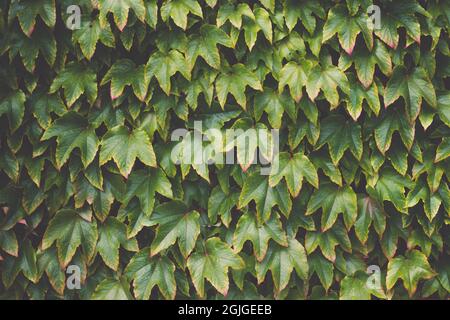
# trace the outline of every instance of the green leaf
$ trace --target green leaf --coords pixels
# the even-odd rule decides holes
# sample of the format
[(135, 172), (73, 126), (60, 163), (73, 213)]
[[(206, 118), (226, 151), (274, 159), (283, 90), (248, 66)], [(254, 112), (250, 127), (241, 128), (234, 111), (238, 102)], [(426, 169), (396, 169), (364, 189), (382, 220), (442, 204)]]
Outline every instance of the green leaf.
[(269, 179), (269, 186), (274, 187), (284, 178), (290, 193), (294, 198), (297, 197), (301, 189), (303, 180), (304, 178), (317, 189), (319, 185), (319, 180), (316, 169), (312, 162), (306, 156), (299, 153), (291, 154), (282, 151), (272, 165), (272, 170)]
[(323, 37), (322, 42), (325, 42), (333, 37), (337, 33), (341, 47), (350, 55), (351, 55), (355, 47), (357, 35), (362, 32), (368, 48), (371, 49), (373, 45), (373, 36), (367, 23), (368, 17), (364, 14), (353, 16), (348, 15), (347, 10), (344, 6), (335, 6), (328, 12), (328, 16), (323, 30)]
[(411, 187), (411, 182), (406, 178), (401, 176), (391, 169), (387, 168), (381, 172), (380, 171), (380, 176), (375, 186), (374, 190), (374, 194), (380, 202), (387, 201), (392, 202), (396, 209), (401, 212), (407, 213), (407, 206), (405, 194), (405, 188)]
[(333, 281), (333, 270), (334, 268), (332, 263), (324, 258), (322, 255), (316, 253), (308, 256), (308, 261), (310, 269), (310, 274), (316, 273), (322, 285), (326, 291), (328, 291)]
[(129, 285), (124, 278), (116, 279), (106, 278), (99, 283), (91, 297), (92, 300), (133, 300), (129, 289)]
[(255, 8), (253, 14), (254, 12), (255, 20), (248, 19), (244, 25), (245, 36), (245, 40), (250, 51), (251, 51), (255, 44), (257, 40), (258, 33), (261, 29), (267, 40), (272, 44), (273, 35), (272, 28), (272, 24), (269, 13), (265, 9), (261, 8)]
[(29, 37), (30, 37), (35, 29), (36, 23), (36, 19), (38, 15), (42, 20), (48, 27), (54, 27), (56, 20), (56, 9), (55, 0), (37, 0), (33, 1), (27, 0), (13, 1), (9, 9), (8, 20), (10, 21), (17, 17), (19, 21), (20, 26), (23, 32)]
[(282, 117), (285, 110), (292, 119), (296, 119), (296, 107), (294, 102), (289, 95), (284, 93), (279, 94), (274, 90), (266, 88), (262, 93), (258, 93), (255, 98), (254, 103), (254, 110), (256, 121), (259, 121), (264, 110), (267, 114), (270, 123), (273, 128), (280, 128), (282, 124)]
[(19, 128), (22, 123), (24, 117), (26, 96), (21, 90), (17, 90), (16, 92), (11, 94), (5, 98), (0, 102), (0, 116), (6, 114), (8, 118), (11, 131), (13, 132)]
[(422, 279), (430, 279), (434, 277), (435, 273), (429, 264), (425, 255), (419, 251), (415, 250), (407, 252), (405, 256), (399, 256), (389, 261), (386, 279), (386, 285), (388, 290), (392, 289), (395, 284), (399, 279), (403, 279), (403, 285), (407, 290), (410, 298), (412, 297), (416, 291), (418, 282)]
[(302, 62), (299, 64), (295, 62), (291, 61), (284, 65), (280, 72), (278, 90), (281, 93), (285, 86), (288, 85), (289, 87), (290, 93), (296, 102), (299, 102), (302, 97), (303, 93), (303, 88), (307, 84), (309, 72), (311, 69), (311, 64), (307, 61)]
[(93, 21), (83, 21), (81, 24), (81, 28), (74, 31), (73, 36), (73, 41), (78, 43), (84, 56), (89, 60), (91, 60), (95, 52), (99, 41), (106, 46), (112, 48), (115, 46), (115, 39), (109, 24), (104, 25), (106, 26), (101, 27), (100, 23), (97, 19)]
[(237, 206), (239, 196), (239, 192), (233, 192), (227, 193), (223, 192), (220, 186), (216, 186), (212, 191), (210, 196), (208, 200), (208, 216), (212, 224), (217, 222), (217, 216), (221, 216), (221, 221), (228, 227), (230, 224), (232, 217), (231, 215), (233, 207)]
[(256, 264), (256, 271), (258, 283), (262, 283), (269, 269), (271, 272), (274, 285), (274, 292), (277, 294), (281, 292), (288, 284), (291, 277), (291, 273), (295, 268), (296, 273), (301, 279), (306, 280), (308, 276), (309, 268), (305, 250), (301, 243), (292, 238), (288, 238), (288, 246), (284, 247), (274, 244), (270, 246), (265, 257), (261, 262)]
[(171, 260), (166, 257), (151, 257), (151, 252), (150, 248), (144, 248), (139, 251), (130, 261), (125, 270), (125, 273), (128, 278), (132, 279), (133, 283), (135, 298), (141, 300), (149, 300), (153, 287), (157, 286), (165, 299), (175, 299), (177, 286), (174, 275), (175, 267)]
[(322, 6), (318, 3), (314, 1), (303, 1), (299, 2), (294, 0), (287, 0), (283, 2), (283, 14), (285, 18), (286, 24), (290, 32), (297, 24), (299, 19), (306, 29), (310, 34), (313, 34), (316, 27), (316, 17), (312, 14), (314, 14), (321, 18), (324, 18), (325, 12)]
[(394, 70), (387, 84), (384, 96), (385, 104), (386, 107), (390, 105), (402, 96), (406, 104), (406, 112), (409, 120), (413, 123), (420, 113), (423, 97), (427, 103), (433, 107), (436, 107), (437, 102), (434, 87), (429, 78), (425, 70), (420, 67), (416, 68), (411, 72), (408, 72), (406, 68), (402, 66), (397, 66)]
[(191, 77), (190, 67), (185, 58), (178, 50), (172, 50), (166, 53), (166, 52), (157, 51), (152, 54), (149, 59), (146, 66), (147, 72), (147, 79), (150, 80), (154, 75), (158, 81), (160, 86), (166, 94), (166, 95), (170, 95), (171, 91), (171, 77), (179, 72), (189, 81)]
[(253, 20), (255, 20), (254, 14), (247, 3), (241, 3), (236, 6), (230, 3), (220, 6), (217, 14), (217, 18), (216, 23), (219, 28), (227, 21), (231, 21), (230, 22), (233, 26), (239, 30), (240, 30), (242, 25), (243, 15)]
[(273, 208), (276, 204), (285, 216), (289, 216), (292, 206), (292, 202), (286, 187), (283, 183), (275, 187), (270, 187), (268, 178), (262, 175), (258, 172), (255, 173), (246, 178), (240, 195), (238, 208), (240, 209), (249, 204), (253, 199), (256, 203), (257, 219), (259, 223), (267, 221), (270, 217)]
[(188, 21), (187, 17), (189, 13), (191, 13), (201, 18), (203, 17), (203, 13), (201, 7), (196, 0), (171, 0), (164, 2), (161, 8), (161, 17), (164, 22), (168, 21), (169, 16), (175, 24), (182, 29), (186, 30)]
[(355, 231), (356, 235), (361, 242), (365, 244), (368, 239), (369, 229), (372, 224), (380, 237), (383, 235), (386, 225), (386, 216), (383, 209), (381, 205), (376, 202), (375, 200), (368, 196), (362, 196), (358, 198), (358, 217), (355, 223)]
[(171, 183), (167, 178), (164, 172), (160, 169), (149, 168), (144, 170), (137, 170), (131, 173), (128, 179), (126, 191), (122, 204), (127, 205), (133, 197), (138, 197), (142, 210), (148, 217), (152, 214), (155, 200), (155, 194), (156, 192), (168, 198), (172, 198), (173, 196)]
[(228, 94), (231, 93), (241, 107), (245, 110), (247, 98), (246, 100), (245, 90), (247, 86), (249, 86), (256, 90), (263, 91), (262, 85), (256, 75), (250, 71), (247, 67), (239, 63), (222, 71), (219, 75), (216, 81), (216, 88), (218, 99), (222, 108), (224, 110)]
[(317, 191), (313, 194), (308, 203), (306, 215), (310, 215), (316, 212), (320, 208), (322, 208), (321, 227), (322, 232), (326, 231), (334, 225), (338, 217), (339, 212), (343, 214), (346, 227), (349, 229), (354, 225), (357, 217), (357, 198), (352, 188), (348, 186), (338, 187), (330, 183), (325, 182), (320, 185)]
[(187, 258), (194, 248), (198, 237), (200, 233), (200, 224), (199, 222), (200, 216), (198, 212), (194, 210), (190, 210), (182, 201), (174, 201), (159, 205), (155, 208), (150, 221), (152, 225), (157, 225), (156, 234), (151, 246), (151, 256), (154, 256), (163, 250), (168, 248), (175, 244), (178, 239), (178, 245), (183, 256)]
[(86, 167), (93, 161), (95, 157), (100, 144), (94, 128), (90, 126), (88, 120), (77, 113), (73, 112), (68, 112), (49, 126), (44, 133), (41, 140), (47, 140), (53, 137), (57, 137), (57, 146), (55, 156), (57, 166), (60, 168), (66, 163), (74, 149), (77, 148), (80, 150), (82, 163)]
[(137, 158), (146, 165), (156, 167), (156, 157), (154, 153), (152, 145), (148, 136), (142, 129), (135, 129), (131, 132), (124, 126), (118, 126), (109, 130), (102, 140), (100, 154), (100, 166), (112, 159), (117, 165), (121, 173), (124, 177), (128, 177)]
[(310, 99), (314, 101), (319, 94), (321, 89), (326, 99), (331, 105), (333, 109), (338, 106), (339, 100), (339, 94), (336, 87), (340, 87), (345, 93), (349, 92), (349, 87), (348, 80), (345, 74), (336, 67), (329, 62), (323, 63), (325, 64), (315, 66), (310, 70), (306, 84), (306, 90)]
[(230, 48), (233, 46), (230, 38), (223, 30), (208, 24), (202, 25), (198, 33), (194, 35), (189, 39), (188, 46), (186, 53), (186, 59), (192, 69), (199, 55), (212, 67), (216, 69), (220, 69), (221, 61), (218, 48), (217, 47), (217, 43)]
[(65, 66), (65, 67), (55, 78), (50, 88), (50, 93), (54, 93), (61, 88), (63, 88), (67, 105), (70, 107), (78, 100), (83, 93), (85, 94), (90, 104), (93, 104), (97, 96), (97, 75), (89, 68), (73, 62), (71, 62)]
[(58, 255), (58, 259), (62, 267), (66, 267), (72, 259), (78, 247), (81, 245), (83, 252), (89, 261), (94, 257), (97, 240), (98, 238), (97, 225), (96, 220), (92, 221), (92, 216), (91, 212), (78, 212), (72, 209), (61, 209), (55, 215), (48, 225), (42, 240), (42, 249), (44, 250), (48, 248), (56, 241)]
[(119, 248), (122, 247), (130, 251), (138, 251), (138, 245), (136, 239), (127, 239), (126, 230), (126, 226), (115, 218), (109, 217), (98, 227), (99, 239), (97, 246), (97, 249), (100, 255), (107, 266), (116, 271), (119, 266)]
[(362, 83), (365, 88), (369, 88), (373, 82), (376, 64), (382, 72), (387, 76), (391, 76), (392, 72), (392, 63), (390, 54), (384, 45), (379, 41), (375, 41), (374, 47), (372, 51), (370, 51), (365, 48), (359, 48), (351, 55), (341, 55), (339, 62), (339, 67), (344, 70), (346, 70), (354, 63), (358, 79)]
[[(370, 300), (372, 295), (373, 295), (379, 298), (387, 298), (382, 288), (371, 287), (375, 285), (370, 282), (369, 275), (361, 271), (359, 271), (354, 274), (355, 275), (347, 276), (341, 281), (340, 300)], [(374, 274), (375, 277), (378, 274)]]
[(310, 254), (316, 250), (319, 246), (324, 257), (330, 261), (334, 263), (336, 262), (336, 247), (340, 246), (342, 250), (349, 252), (353, 251), (352, 250), (351, 242), (346, 229), (344, 227), (340, 222), (336, 222), (332, 228), (325, 232), (321, 231), (317, 232), (313, 232), (307, 231), (305, 237), (305, 248), (307, 253)]
[(277, 214), (275, 212), (268, 221), (260, 225), (258, 223), (256, 219), (256, 215), (250, 211), (241, 216), (236, 226), (236, 229), (233, 236), (233, 246), (235, 252), (241, 252), (244, 245), (247, 240), (251, 241), (253, 245), (253, 250), (257, 260), (260, 262), (264, 259), (269, 245), (269, 240), (271, 239), (282, 246), (288, 246), (287, 238), (285, 232), (283, 231), (281, 222)]
[(114, 16), (114, 20), (116, 24), (120, 31), (123, 31), (128, 22), (129, 10), (132, 9), (137, 17), (142, 21), (144, 21), (146, 13), (146, 9), (143, 0), (98, 0), (98, 8), (100, 12), (99, 18), (101, 27), (105, 27), (108, 23), (107, 19), (107, 15), (111, 12)]
[(110, 95), (112, 100), (119, 98), (123, 93), (125, 86), (132, 86), (134, 92), (140, 101), (144, 101), (146, 97), (148, 88), (149, 80), (147, 77), (144, 66), (136, 66), (133, 61), (127, 59), (123, 59), (115, 62), (111, 67), (102, 80), (101, 85), (111, 82)]
[(240, 256), (235, 254), (229, 246), (218, 238), (214, 237), (207, 240), (190, 256), (187, 262), (187, 265), (195, 288), (200, 297), (205, 296), (205, 279), (211, 283), (218, 292), (225, 296), (227, 295), (229, 287), (228, 271), (230, 267), (234, 269), (241, 269), (245, 266), (244, 262)]
[(374, 135), (377, 147), (383, 155), (390, 148), (394, 132), (397, 131), (400, 135), (401, 139), (408, 150), (412, 147), (414, 141), (415, 133), (414, 127), (408, 122), (405, 116), (401, 114), (396, 110), (389, 111), (382, 117), (374, 131)]
[(328, 144), (329, 153), (332, 161), (336, 166), (343, 156), (346, 150), (349, 149), (356, 159), (361, 159), (363, 150), (361, 131), (360, 125), (355, 122), (350, 121), (339, 115), (331, 115), (323, 120), (321, 124), (319, 141), (317, 143), (317, 149), (322, 147), (324, 144)]

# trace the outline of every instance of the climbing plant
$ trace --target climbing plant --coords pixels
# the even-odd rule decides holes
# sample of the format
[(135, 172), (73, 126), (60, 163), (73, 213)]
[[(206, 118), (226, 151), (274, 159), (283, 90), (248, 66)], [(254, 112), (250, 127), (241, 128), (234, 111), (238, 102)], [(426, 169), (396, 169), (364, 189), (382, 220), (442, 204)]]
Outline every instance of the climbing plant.
[[(450, 193), (449, 189), (450, 121), (450, 2), (441, 0), (297, 0), (236, 1), (230, 0), (3, 0), (0, 5), (0, 299), (395, 299), (450, 298)], [(224, 145), (218, 153), (236, 152), (232, 163), (178, 162), (191, 144), (172, 139), (174, 130), (185, 129), (199, 147), (208, 147), (213, 139), (198, 138), (193, 132), (206, 134), (207, 129), (277, 129), (279, 152), (272, 159), (267, 145)], [(263, 164), (252, 155), (259, 152), (272, 160), (272, 169), (262, 174)], [(204, 129), (194, 129), (199, 120)]]

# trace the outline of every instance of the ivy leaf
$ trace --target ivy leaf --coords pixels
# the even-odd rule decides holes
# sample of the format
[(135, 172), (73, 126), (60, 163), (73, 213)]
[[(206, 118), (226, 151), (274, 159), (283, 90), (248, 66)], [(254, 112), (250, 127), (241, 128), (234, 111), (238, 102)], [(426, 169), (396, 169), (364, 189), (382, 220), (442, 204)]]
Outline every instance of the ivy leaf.
[(387, 168), (380, 172), (380, 177), (376, 183), (373, 194), (380, 202), (387, 201), (392, 202), (396, 209), (401, 212), (407, 213), (407, 206), (405, 194), (405, 187), (411, 187), (411, 182), (405, 177), (401, 176), (391, 169)]
[(350, 55), (352, 54), (355, 46), (358, 34), (362, 32), (368, 48), (371, 49), (373, 45), (373, 36), (370, 30), (367, 22), (368, 18), (366, 15), (362, 15), (352, 16), (347, 13), (347, 9), (342, 5), (340, 6), (336, 6), (330, 9), (323, 31), (323, 37), (322, 42), (324, 43), (333, 37), (336, 33), (338, 34), (339, 42), (343, 49)]
[(412, 147), (414, 141), (415, 133), (414, 127), (407, 121), (405, 117), (396, 110), (392, 111), (386, 113), (379, 123), (375, 129), (374, 133), (376, 144), (381, 153), (384, 155), (386, 151), (390, 148), (394, 132), (397, 131), (400, 135), (401, 139), (408, 150)]
[(253, 245), (253, 250), (257, 260), (260, 262), (264, 259), (269, 245), (269, 240), (271, 239), (282, 246), (288, 246), (286, 235), (282, 228), (281, 221), (276, 213), (272, 214), (271, 218), (266, 223), (258, 224), (255, 214), (249, 211), (241, 216), (236, 226), (236, 229), (233, 236), (233, 246), (235, 252), (241, 252), (244, 245), (247, 240), (251, 241)]
[(362, 271), (358, 271), (353, 275), (347, 275), (343, 280), (342, 278), (340, 293), (340, 300), (370, 300), (372, 295), (373, 295), (379, 298), (387, 298), (382, 288), (372, 288), (371, 286), (372, 284), (369, 285), (370, 280), (368, 274)]
[(98, 238), (97, 225), (96, 220), (92, 221), (92, 212), (78, 212), (72, 209), (61, 209), (55, 215), (48, 225), (42, 240), (42, 249), (45, 250), (51, 246), (56, 241), (58, 256), (61, 266), (65, 268), (72, 259), (78, 247), (81, 245), (88, 260), (90, 260), (94, 257), (97, 240)]
[(230, 3), (221, 6), (220, 7), (217, 14), (217, 18), (216, 23), (219, 28), (227, 21), (231, 21), (230, 22), (233, 26), (239, 30), (241, 29), (243, 15), (253, 20), (255, 20), (254, 14), (247, 3), (241, 3), (236, 6)]
[(138, 244), (136, 239), (127, 239), (126, 230), (126, 226), (113, 217), (108, 217), (103, 224), (99, 225), (98, 231), (99, 235), (99, 240), (97, 245), (97, 249), (100, 255), (107, 266), (116, 271), (119, 266), (119, 249), (121, 246), (126, 249), (130, 251), (138, 251)]
[(386, 216), (382, 207), (375, 200), (368, 196), (362, 196), (358, 198), (358, 217), (355, 223), (355, 231), (356, 235), (361, 242), (361, 243), (365, 244), (368, 239), (369, 229), (372, 224), (380, 237), (383, 235), (386, 225)]
[(322, 6), (318, 3), (314, 1), (303, 1), (299, 2), (294, 0), (287, 0), (283, 2), (283, 14), (285, 18), (286, 24), (290, 32), (297, 24), (299, 19), (310, 34), (314, 33), (316, 26), (316, 17), (312, 14), (314, 14), (323, 19), (325, 16), (325, 12)]
[(347, 229), (351, 228), (355, 222), (357, 217), (357, 198), (352, 188), (348, 186), (338, 187), (330, 183), (325, 182), (319, 186), (319, 189), (313, 194), (308, 203), (306, 215), (310, 215), (317, 211), (317, 210), (322, 207), (321, 228), (322, 232), (326, 231), (332, 227), (336, 221), (339, 213), (342, 213), (344, 217), (344, 221)]
[(12, 93), (5, 98), (0, 102), (0, 116), (6, 114), (8, 118), (10, 128), (12, 132), (16, 131), (22, 123), (24, 117), (26, 96), (21, 90), (17, 90), (16, 92)]
[(161, 17), (164, 22), (168, 21), (168, 18), (171, 17), (173, 22), (179, 27), (186, 30), (188, 21), (187, 17), (189, 13), (191, 13), (201, 18), (203, 17), (203, 13), (201, 7), (196, 0), (170, 0), (163, 3), (161, 10)]
[(226, 296), (228, 292), (229, 286), (228, 270), (230, 267), (234, 269), (241, 269), (245, 267), (244, 262), (240, 256), (235, 254), (229, 246), (218, 238), (214, 237), (207, 240), (197, 249), (190, 256), (187, 262), (187, 266), (189, 270), (194, 286), (198, 294), (202, 297), (205, 295), (205, 279), (209, 281), (222, 295)]
[(429, 13), (417, 2), (406, 1), (402, 0), (391, 4), (386, 13), (381, 15), (380, 28), (379, 30), (375, 30), (375, 34), (389, 46), (394, 49), (397, 48), (399, 40), (399, 35), (397, 31), (398, 27), (404, 27), (408, 35), (418, 43), (420, 43), (420, 23), (414, 13), (419, 13), (424, 16), (429, 16)]
[(11, 41), (11, 54), (18, 52), (26, 69), (31, 73), (35, 72), (36, 63), (39, 53), (51, 67), (53, 65), (56, 59), (57, 45), (53, 35), (49, 31), (39, 28), (30, 39), (22, 34), (13, 34)]
[(436, 107), (437, 103), (434, 87), (429, 78), (425, 70), (420, 67), (415, 68), (412, 72), (408, 72), (404, 66), (397, 66), (394, 70), (387, 84), (384, 97), (386, 108), (402, 96), (406, 104), (406, 109), (409, 120), (412, 122), (417, 118), (420, 112), (423, 98), (433, 107)]
[(144, 248), (139, 251), (130, 261), (125, 270), (125, 273), (128, 278), (132, 279), (133, 283), (135, 298), (141, 300), (149, 300), (153, 287), (157, 286), (162, 294), (167, 299), (175, 299), (177, 286), (174, 275), (175, 271), (175, 267), (172, 261), (166, 257), (151, 257), (151, 252), (150, 248)]
[(121, 96), (126, 86), (132, 86), (134, 92), (140, 101), (144, 101), (146, 97), (148, 88), (149, 80), (147, 77), (144, 66), (136, 66), (133, 61), (126, 59), (122, 59), (115, 62), (111, 67), (102, 80), (101, 85), (103, 85), (109, 82), (111, 83), (110, 95), (112, 100), (113, 100)]
[(308, 261), (310, 269), (310, 275), (316, 273), (322, 285), (326, 291), (328, 291), (333, 281), (333, 270), (334, 268), (332, 263), (326, 259), (321, 255), (317, 253), (308, 256)]
[(254, 101), (254, 110), (256, 121), (259, 121), (264, 110), (268, 114), (268, 118), (270, 123), (273, 128), (280, 128), (282, 123), (282, 117), (285, 110), (294, 121), (296, 118), (296, 107), (294, 102), (288, 94), (283, 93), (279, 94), (274, 90), (267, 88), (262, 92), (257, 94)]
[(286, 152), (281, 152), (272, 165), (272, 170), (269, 179), (269, 185), (272, 187), (276, 186), (284, 177), (290, 193), (294, 198), (297, 197), (301, 189), (303, 180), (304, 178), (317, 189), (319, 185), (319, 180), (316, 169), (312, 162), (305, 155), (298, 153), (291, 155)]
[(65, 273), (58, 262), (57, 249), (52, 247), (42, 252), (37, 254), (37, 262), (38, 266), (39, 274), (45, 273), (52, 287), (61, 295), (63, 296), (66, 285)]
[(48, 95), (41, 92), (34, 95), (30, 98), (30, 103), (35, 117), (41, 127), (45, 129), (49, 127), (52, 122), (52, 112), (59, 116), (61, 116), (68, 111), (61, 98), (57, 95)]
[(365, 88), (358, 83), (354, 81), (350, 81), (350, 93), (346, 107), (347, 107), (347, 110), (354, 121), (357, 121), (361, 114), (363, 107), (363, 102), (365, 101), (371, 110), (372, 110), (377, 116), (380, 110), (380, 103), (378, 87), (374, 82), (369, 88)]
[(437, 214), (441, 205), (442, 201), (441, 195), (437, 192), (430, 191), (427, 185), (423, 179), (419, 179), (415, 184), (414, 188), (409, 192), (406, 201), (408, 208), (415, 206), (420, 200), (422, 200), (424, 208), (425, 213), (429, 221), (433, 221)]
[(302, 97), (303, 93), (303, 87), (307, 84), (308, 76), (309, 72), (312, 66), (307, 60), (302, 62), (298, 63), (291, 61), (284, 65), (280, 72), (278, 90), (281, 93), (285, 86), (288, 85), (289, 87), (290, 93), (296, 102), (299, 102)]
[(339, 67), (345, 71), (354, 63), (358, 79), (362, 83), (365, 88), (369, 88), (373, 82), (375, 71), (375, 66), (378, 65), (379, 69), (387, 76), (391, 76), (392, 72), (392, 63), (390, 54), (384, 45), (380, 41), (375, 41), (374, 47), (372, 51), (370, 51), (365, 48), (360, 48), (356, 49), (353, 55), (341, 55), (339, 62)]
[(291, 273), (295, 268), (296, 273), (301, 279), (306, 280), (308, 277), (309, 268), (306, 253), (304, 247), (296, 239), (288, 237), (288, 247), (283, 247), (273, 243), (269, 248), (265, 257), (261, 262), (256, 264), (256, 269), (257, 279), (259, 284), (263, 282), (266, 275), (269, 270), (271, 271), (274, 287), (275, 294), (280, 293), (288, 284), (291, 277)]
[(125, 278), (115, 279), (110, 278), (106, 278), (99, 283), (91, 297), (92, 300), (132, 300), (132, 296), (131, 296), (128, 283)]
[(179, 51), (175, 50), (172, 50), (166, 53), (166, 52), (157, 51), (151, 55), (146, 66), (147, 70), (147, 77), (149, 81), (153, 76), (155, 76), (166, 95), (170, 95), (171, 87), (171, 83), (170, 78), (174, 75), (179, 71), (188, 81), (191, 77), (189, 63), (187, 63), (183, 55)]
[(399, 256), (389, 261), (386, 279), (386, 285), (388, 290), (392, 289), (398, 279), (402, 279), (404, 287), (406, 288), (410, 297), (412, 297), (416, 291), (418, 282), (422, 279), (430, 279), (434, 277), (435, 273), (431, 267), (425, 255), (421, 251), (413, 250), (406, 253), (405, 256)]
[(218, 214), (221, 216), (221, 221), (228, 227), (230, 223), (232, 218), (231, 214), (232, 212), (232, 208), (236, 206), (238, 202), (239, 196), (239, 192), (233, 192), (225, 193), (220, 186), (216, 186), (212, 191), (210, 196), (208, 200), (208, 216), (211, 222), (212, 223), (216, 223)]
[(117, 165), (121, 173), (124, 177), (128, 177), (137, 158), (145, 164), (149, 166), (156, 167), (156, 157), (152, 145), (148, 136), (142, 129), (135, 129), (130, 132), (126, 126), (117, 126), (108, 131), (102, 140), (100, 154), (100, 166), (112, 159)]
[(0, 232), (0, 248), (4, 251), (10, 255), (17, 257), (18, 255), (19, 247), (16, 235), (14, 231), (15, 230), (3, 230), (1, 231)]
[(20, 248), (19, 261), (20, 259), (20, 268), (24, 276), (32, 282), (37, 284), (39, 280), (39, 275), (38, 271), (36, 253), (32, 245), (30, 240), (27, 239), (21, 243)]
[(47, 140), (53, 137), (57, 137), (57, 146), (55, 156), (57, 167), (60, 168), (66, 163), (72, 152), (76, 147), (80, 150), (82, 162), (85, 168), (93, 161), (97, 152), (100, 143), (95, 132), (95, 130), (89, 123), (86, 118), (72, 111), (65, 114), (54, 122), (47, 128), (42, 137), (41, 140)]
[(222, 109), (224, 109), (228, 94), (231, 93), (234, 97), (239, 105), (245, 110), (246, 108), (246, 99), (245, 90), (247, 86), (249, 86), (256, 90), (263, 91), (262, 85), (256, 75), (250, 71), (247, 67), (239, 63), (229, 67), (225, 68), (219, 75), (216, 81), (216, 88), (218, 99)]
[(55, 0), (21, 0), (12, 2), (9, 10), (8, 19), (10, 23), (17, 16), (21, 29), (28, 37), (30, 37), (35, 29), (37, 16), (39, 15), (43, 22), (49, 27), (54, 27), (56, 20), (56, 9)]
[(277, 204), (279, 208), (287, 217), (292, 209), (292, 202), (285, 184), (280, 184), (277, 186), (272, 188), (269, 184), (269, 179), (258, 172), (255, 173), (246, 178), (240, 195), (238, 208), (240, 209), (249, 204), (250, 201), (254, 200), (256, 204), (257, 220), (261, 223), (267, 221), (270, 217), (272, 209)]
[(98, 8), (100, 12), (99, 18), (101, 27), (105, 27), (108, 23), (107, 18), (107, 14), (111, 12), (114, 16), (114, 20), (116, 24), (120, 31), (123, 31), (128, 22), (129, 10), (132, 9), (138, 19), (144, 22), (146, 14), (146, 9), (143, 0), (98, 0)]
[(136, 196), (140, 200), (141, 208), (145, 215), (149, 217), (152, 214), (155, 200), (155, 194), (156, 192), (168, 198), (172, 198), (173, 196), (171, 184), (162, 170), (158, 168), (156, 169), (151, 168), (143, 170), (137, 170), (131, 173), (127, 182), (127, 188), (124, 197), (123, 204), (126, 205), (130, 202), (132, 198)]
[(65, 67), (55, 78), (50, 88), (50, 93), (54, 93), (61, 88), (63, 88), (65, 97), (68, 107), (71, 107), (83, 93), (87, 96), (89, 103), (93, 104), (97, 96), (97, 75), (89, 68), (73, 62), (71, 62), (65, 66)]
[(200, 216), (198, 212), (194, 210), (190, 210), (182, 201), (174, 201), (159, 205), (155, 208), (150, 221), (152, 225), (158, 225), (155, 237), (151, 246), (151, 256), (154, 256), (163, 250), (169, 248), (178, 240), (178, 245), (183, 256), (187, 258), (194, 248), (198, 237), (200, 233), (200, 224), (199, 222)]
[(338, 85), (345, 93), (349, 92), (349, 87), (348, 80), (346, 76), (343, 72), (333, 65), (329, 61), (322, 64), (319, 64), (315, 66), (310, 70), (307, 82), (306, 83), (306, 90), (310, 99), (314, 101), (317, 97), (321, 89), (322, 90), (327, 101), (331, 104), (332, 108), (336, 107), (339, 102), (339, 94), (337, 90)]
[(254, 9), (254, 13), (255, 19), (248, 19), (244, 25), (244, 30), (245, 40), (250, 51), (251, 51), (255, 44), (257, 40), (258, 31), (262, 30), (267, 40), (271, 43), (273, 38), (272, 31), (272, 24), (269, 13), (264, 9), (259, 7)]
[(114, 35), (109, 24), (104, 25), (106, 26), (101, 27), (99, 20), (94, 20), (92, 21), (84, 21), (81, 23), (81, 27), (73, 32), (73, 41), (78, 43), (84, 56), (89, 60), (91, 60), (95, 52), (99, 41), (103, 44), (108, 47), (113, 48), (115, 44), (115, 40)]
[(324, 144), (328, 144), (329, 153), (333, 164), (337, 165), (343, 156), (346, 150), (349, 149), (356, 159), (361, 159), (363, 150), (361, 131), (360, 125), (355, 122), (350, 121), (339, 115), (331, 115), (322, 121), (321, 124), (319, 141), (317, 143), (317, 149), (321, 148)]
[(216, 69), (220, 68), (221, 61), (217, 44), (219, 44), (231, 48), (233, 45), (229, 36), (222, 30), (212, 25), (206, 24), (201, 26), (200, 31), (189, 39), (188, 46), (186, 53), (186, 59), (191, 68), (193, 68), (198, 57), (201, 56), (212, 67)]
[(305, 237), (305, 248), (307, 253), (310, 254), (316, 250), (319, 246), (324, 257), (330, 261), (334, 263), (336, 262), (336, 248), (338, 245), (344, 250), (351, 253), (352, 249), (351, 242), (346, 229), (344, 227), (339, 221), (332, 228), (325, 232), (321, 231), (317, 232), (313, 232), (307, 231)]

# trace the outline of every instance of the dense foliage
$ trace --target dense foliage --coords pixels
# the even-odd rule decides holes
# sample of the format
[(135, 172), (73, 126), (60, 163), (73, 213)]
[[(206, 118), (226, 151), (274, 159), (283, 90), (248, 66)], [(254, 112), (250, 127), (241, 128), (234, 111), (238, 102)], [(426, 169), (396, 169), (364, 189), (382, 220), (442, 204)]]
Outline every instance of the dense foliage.
[[(289, 299), (448, 298), (450, 290), (449, 229), (450, 81), (450, 1), (386, 0), (262, 0), (256, 1), (206, 0), (2, 0), (0, 8), (0, 297), (11, 299), (99, 299), (250, 298)], [(194, 119), (215, 128), (280, 128), (279, 170), (261, 176), (260, 165), (238, 151), (239, 164), (174, 164), (170, 152), (179, 144), (170, 140), (173, 129), (192, 128)], [(81, 290), (66, 288), (67, 266), (81, 267)], [(382, 22), (374, 31), (369, 27), (367, 7), (378, 4)], [(68, 29), (66, 22), (74, 17), (66, 9), (76, 3), (82, 12), (80, 28)], [(368, 286), (374, 265), (380, 269), (380, 285)]]

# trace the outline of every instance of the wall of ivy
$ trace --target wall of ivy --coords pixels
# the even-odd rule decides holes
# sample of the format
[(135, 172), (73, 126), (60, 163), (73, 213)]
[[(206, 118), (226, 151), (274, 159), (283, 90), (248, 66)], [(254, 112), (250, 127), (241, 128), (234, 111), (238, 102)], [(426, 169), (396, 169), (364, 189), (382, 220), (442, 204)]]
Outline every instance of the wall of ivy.
[[(450, 50), (449, 45), (450, 5), (449, 1), (387, 0), (270, 0), (248, 1), (218, 0), (3, 0), (0, 9), (0, 299), (172, 299), (176, 298), (239, 299), (396, 299), (449, 298), (450, 286), (449, 232), (450, 214), (449, 168), (450, 142)], [(278, 169), (262, 176), (259, 163), (254, 163), (238, 148), (236, 164), (175, 164), (170, 157), (177, 144), (170, 136), (178, 128), (192, 129), (194, 121), (202, 121), (205, 128), (280, 129)]]

